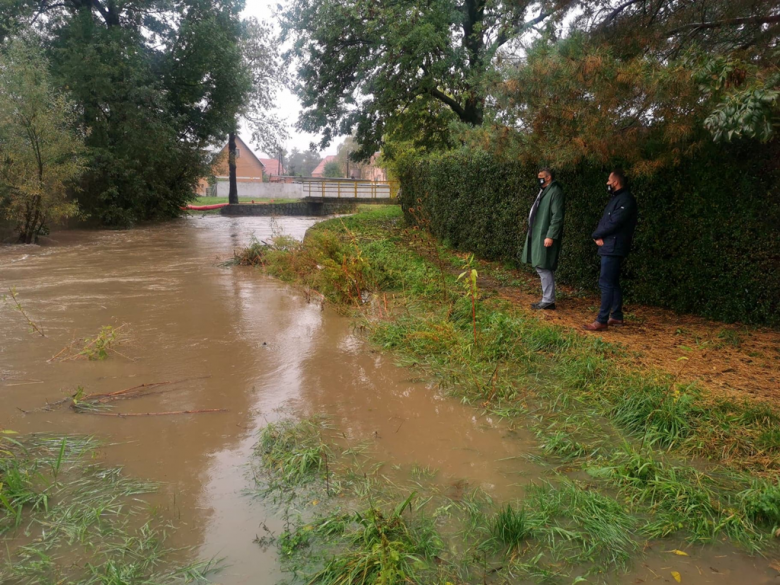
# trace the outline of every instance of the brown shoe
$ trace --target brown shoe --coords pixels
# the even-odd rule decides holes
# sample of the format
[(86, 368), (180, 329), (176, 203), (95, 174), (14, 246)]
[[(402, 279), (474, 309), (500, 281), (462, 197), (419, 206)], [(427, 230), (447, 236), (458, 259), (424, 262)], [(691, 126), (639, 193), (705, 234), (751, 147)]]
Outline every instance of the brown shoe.
[(624, 321), (611, 318), (609, 318), (608, 322), (608, 326), (622, 326), (624, 325)]
[(604, 331), (608, 330), (609, 325), (598, 322), (599, 321), (595, 321), (590, 324), (583, 325), (583, 328), (588, 331)]

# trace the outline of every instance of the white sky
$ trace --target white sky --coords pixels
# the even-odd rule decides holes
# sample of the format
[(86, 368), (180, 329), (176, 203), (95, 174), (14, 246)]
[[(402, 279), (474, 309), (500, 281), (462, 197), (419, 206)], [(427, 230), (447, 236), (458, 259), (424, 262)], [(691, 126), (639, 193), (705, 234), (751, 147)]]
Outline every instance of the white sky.
[[(294, 126), (301, 108), (300, 100), (285, 87), (277, 96), (277, 108), (274, 112), (286, 121), (290, 137), (285, 146), (288, 152), (294, 148), (304, 151), (308, 149), (311, 142), (319, 142), (319, 136), (298, 131)], [(277, 32), (279, 31), (278, 20), (275, 15), (279, 3), (283, 4), (285, 0), (246, 0), (244, 15), (253, 16), (266, 23), (272, 25)], [(343, 141), (344, 137), (336, 139), (325, 151), (321, 152), (321, 156), (336, 154), (337, 146)], [(245, 130), (241, 133), (248, 139), (251, 133)]]

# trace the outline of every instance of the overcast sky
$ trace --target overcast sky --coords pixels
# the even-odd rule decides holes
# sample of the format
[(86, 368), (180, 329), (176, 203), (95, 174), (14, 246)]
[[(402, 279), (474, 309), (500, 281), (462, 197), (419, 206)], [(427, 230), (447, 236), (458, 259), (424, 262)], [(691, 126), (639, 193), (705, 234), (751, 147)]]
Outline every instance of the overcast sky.
[[(301, 108), (298, 98), (287, 89), (283, 89), (278, 96), (276, 113), (282, 118), (286, 120), (290, 137), (285, 146), (288, 152), (294, 148), (301, 150), (307, 150), (311, 142), (319, 142), (319, 136), (297, 131), (294, 126)], [(266, 23), (273, 25), (275, 30), (279, 31), (278, 20), (275, 15), (277, 4), (284, 3), (284, 0), (246, 0), (246, 7), (244, 12), (245, 16), (254, 16)], [(338, 139), (327, 148), (321, 155), (336, 154), (337, 145), (342, 141), (343, 137)], [(248, 139), (251, 133), (245, 130), (242, 134)]]

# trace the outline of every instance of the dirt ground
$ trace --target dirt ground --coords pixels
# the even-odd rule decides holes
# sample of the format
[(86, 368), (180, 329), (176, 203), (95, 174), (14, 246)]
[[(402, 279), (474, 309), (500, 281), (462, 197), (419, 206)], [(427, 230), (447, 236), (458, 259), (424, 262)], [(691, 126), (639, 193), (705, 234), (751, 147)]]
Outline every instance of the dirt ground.
[[(591, 333), (582, 329), (583, 324), (594, 322), (600, 299), (596, 296), (583, 296), (564, 286), (559, 286), (556, 311), (533, 311), (550, 323), (570, 328), (584, 335), (597, 335), (605, 341), (620, 344), (633, 353), (638, 365), (669, 372), (686, 381), (696, 381), (711, 391), (737, 399), (743, 398), (780, 403), (780, 330), (717, 322), (689, 315), (682, 315), (655, 307), (627, 304), (624, 308), (626, 323), (623, 327), (614, 327), (605, 332)], [(530, 303), (538, 301), (541, 293), (538, 279), (521, 271), (511, 271), (512, 278), (520, 282), (520, 286), (508, 286), (491, 277), (481, 279), (483, 288), (495, 290), (499, 296), (520, 306), (530, 312)]]

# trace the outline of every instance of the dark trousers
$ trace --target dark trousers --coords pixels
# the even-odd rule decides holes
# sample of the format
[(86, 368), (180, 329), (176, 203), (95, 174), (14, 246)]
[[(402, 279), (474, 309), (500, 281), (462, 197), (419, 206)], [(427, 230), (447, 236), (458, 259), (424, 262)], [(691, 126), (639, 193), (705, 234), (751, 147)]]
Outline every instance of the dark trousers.
[(619, 256), (601, 256), (601, 269), (599, 281), (599, 285), (601, 292), (601, 305), (597, 321), (604, 324), (608, 323), (610, 316), (614, 319), (623, 320), (622, 303), (622, 293), (619, 281), (621, 265), (623, 258)]

